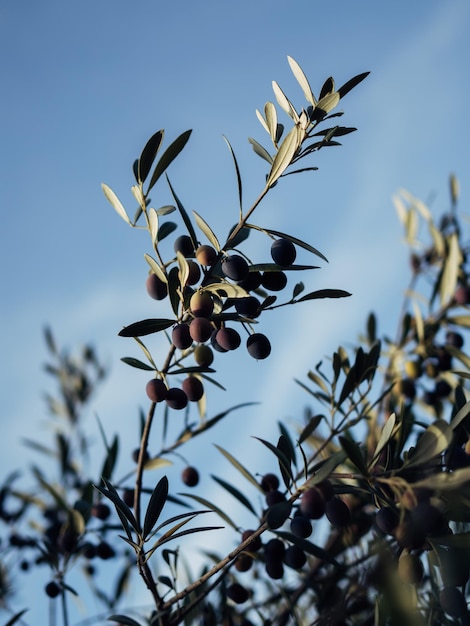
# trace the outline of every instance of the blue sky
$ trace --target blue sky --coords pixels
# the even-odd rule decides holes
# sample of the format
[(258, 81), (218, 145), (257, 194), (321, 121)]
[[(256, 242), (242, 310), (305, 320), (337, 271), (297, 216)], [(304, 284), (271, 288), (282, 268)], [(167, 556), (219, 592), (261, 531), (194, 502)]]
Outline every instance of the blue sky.
[[(266, 363), (248, 363), (244, 353), (219, 360), (220, 378), (229, 391), (209, 399), (209, 415), (241, 400), (260, 400), (264, 409), (237, 416), (235, 431), (244, 423), (246, 438), (233, 439), (232, 452), (248, 455), (257, 448), (248, 435), (276, 437), (272, 422), (297, 416), (308, 399), (293, 382), (339, 345), (355, 340), (370, 309), (385, 319), (380, 330), (393, 332), (393, 315), (398, 312), (407, 269), (391, 195), (401, 186), (440, 209), (448, 204), (448, 175), (454, 171), (461, 181), (465, 211), (469, 134), (467, 111), (470, 94), (468, 77), (470, 6), (466, 0), (379, 3), (372, 1), (332, 3), (263, 1), (158, 3), (154, 1), (86, 0), (79, 2), (5, 0), (0, 7), (0, 69), (2, 84), (0, 127), (1, 186), (0, 275), (3, 295), (0, 307), (0, 342), (3, 358), (1, 459), (6, 472), (28, 457), (19, 443), (21, 435), (47, 437), (41, 393), (50, 384), (40, 367), (46, 356), (42, 336), (43, 325), (50, 323), (59, 341), (71, 346), (92, 340), (112, 370), (94, 407), (108, 430), (135, 436), (138, 406), (145, 406), (145, 375), (119, 363), (120, 356), (139, 354), (131, 341), (116, 336), (122, 325), (148, 317), (165, 315), (164, 304), (154, 304), (145, 293), (147, 238), (125, 226), (104, 199), (99, 184), (106, 181), (133, 212), (131, 165), (152, 132), (164, 127), (167, 143), (189, 127), (195, 129), (187, 148), (168, 173), (186, 209), (199, 211), (218, 232), (226, 232), (237, 216), (235, 175), (221, 134), (227, 135), (236, 153), (244, 181), (247, 205), (261, 190), (265, 165), (251, 150), (247, 137), (268, 143), (254, 112), (274, 97), (270, 82), (275, 79), (300, 108), (304, 98), (289, 70), (287, 54), (298, 60), (316, 93), (330, 74), (339, 85), (356, 74), (371, 70), (371, 76), (344, 99), (344, 124), (359, 128), (338, 149), (324, 150), (314, 160), (320, 171), (282, 180), (257, 213), (256, 223), (301, 237), (322, 251), (331, 263), (307, 278), (309, 288), (338, 287), (354, 293), (348, 300), (306, 304), (277, 311), (262, 327), (273, 339), (273, 355)], [(152, 195), (159, 206), (170, 200), (163, 180)], [(204, 441), (223, 443), (225, 435), (221, 429)], [(91, 431), (97, 429), (92, 415), (88, 416)]]

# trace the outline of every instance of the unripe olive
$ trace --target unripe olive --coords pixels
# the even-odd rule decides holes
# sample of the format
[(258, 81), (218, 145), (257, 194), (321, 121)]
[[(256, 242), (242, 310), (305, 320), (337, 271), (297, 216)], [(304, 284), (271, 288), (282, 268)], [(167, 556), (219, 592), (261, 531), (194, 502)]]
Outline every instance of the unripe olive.
[(192, 314), (196, 317), (209, 317), (212, 313), (214, 308), (214, 304), (212, 298), (208, 292), (197, 291), (191, 296), (190, 303), (190, 307)]
[(153, 299), (158, 300), (163, 300), (167, 296), (168, 292), (168, 287), (167, 283), (163, 281), (154, 273), (150, 273), (147, 278), (146, 283), (147, 292)]
[(153, 402), (161, 402), (166, 399), (168, 390), (165, 384), (161, 379), (153, 378), (147, 382), (146, 387), (146, 393), (149, 399)]
[(415, 360), (410, 360), (406, 361), (404, 367), (406, 375), (409, 379), (415, 379), (420, 377), (422, 373), (422, 365), (421, 360), (417, 359), (413, 359)]
[(196, 362), (199, 366), (204, 367), (209, 367), (212, 363), (214, 359), (214, 355), (212, 350), (209, 346), (205, 345), (198, 345), (195, 349), (193, 355)]
[(196, 258), (199, 263), (204, 266), (209, 267), (213, 265), (216, 261), (218, 256), (216, 250), (212, 246), (208, 245), (201, 245), (196, 251)]

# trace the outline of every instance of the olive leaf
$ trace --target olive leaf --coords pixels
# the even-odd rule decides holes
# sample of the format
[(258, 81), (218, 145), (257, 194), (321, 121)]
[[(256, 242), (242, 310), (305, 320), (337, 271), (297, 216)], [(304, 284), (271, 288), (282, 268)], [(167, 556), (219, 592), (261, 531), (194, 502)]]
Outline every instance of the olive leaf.
[(103, 182), (101, 186), (103, 191), (106, 198), (120, 216), (125, 221), (131, 226), (131, 222), (124, 207), (114, 192), (109, 186), (104, 183)]
[(159, 149), (164, 135), (164, 130), (162, 129), (154, 134), (148, 141), (145, 146), (137, 163), (137, 177), (139, 183), (144, 183), (149, 173)]
[(178, 156), (185, 146), (190, 137), (192, 130), (187, 130), (175, 139), (165, 151), (158, 162), (153, 173), (147, 192), (149, 192), (174, 159)]
[(173, 325), (176, 321), (167, 319), (148, 319), (128, 325), (121, 330), (117, 335), (124, 337), (139, 337), (158, 332), (166, 329)]

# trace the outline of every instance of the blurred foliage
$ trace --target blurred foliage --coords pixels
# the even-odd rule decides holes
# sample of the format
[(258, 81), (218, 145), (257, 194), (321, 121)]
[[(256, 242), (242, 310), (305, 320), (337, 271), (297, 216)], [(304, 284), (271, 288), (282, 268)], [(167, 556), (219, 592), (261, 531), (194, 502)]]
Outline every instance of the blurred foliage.
[[(50, 361), (45, 366), (58, 389), (45, 397), (53, 429), (50, 446), (28, 438), (23, 443), (48, 462), (31, 464), (28, 487), (18, 470), (4, 477), (0, 489), (0, 604), (8, 616), (3, 624), (30, 623), (27, 609), (15, 606), (14, 588), (34, 569), (44, 571), (44, 592), (50, 599), (50, 624), (69, 623), (69, 599), (82, 591), (69, 585), (71, 569), (81, 567), (84, 581), (103, 613), (86, 621), (91, 625), (104, 619), (131, 626), (220, 625), (409, 625), (470, 623), (466, 591), (470, 568), (470, 403), (467, 399), (470, 358), (464, 350), (470, 322), (470, 272), (464, 220), (458, 211), (459, 185), (451, 176), (449, 207), (436, 218), (425, 204), (404, 190), (394, 199), (410, 258), (410, 277), (394, 338), (379, 334), (379, 320), (371, 313), (355, 346), (339, 348), (297, 382), (313, 404), (299, 419), (296, 430), (279, 421), (271, 441), (259, 438), (259, 445), (272, 455), (272, 469), (260, 478), (232, 454), (229, 442), (215, 447), (226, 462), (228, 477), (211, 475), (214, 485), (230, 496), (237, 507), (223, 509), (197, 490), (201, 469), (187, 464), (180, 477), (192, 492), (176, 495), (163, 469), (176, 458), (187, 463), (181, 452), (186, 443), (207, 432), (247, 403), (239, 403), (209, 418), (205, 400), (211, 385), (222, 387), (214, 365), (245, 343), (247, 357), (263, 360), (271, 355), (270, 339), (257, 329), (268, 311), (321, 298), (349, 296), (343, 289), (327, 288), (305, 293), (304, 281), (289, 285), (289, 275), (318, 268), (295, 260), (300, 252), (325, 260), (323, 253), (299, 238), (252, 222), (255, 209), (286, 175), (318, 169), (303, 161), (356, 129), (339, 126), (317, 127), (343, 114), (334, 111), (341, 99), (368, 75), (358, 75), (338, 89), (329, 77), (315, 97), (301, 67), (289, 56), (288, 63), (308, 103), (299, 112), (277, 83), (272, 83), (276, 101), (292, 126), (286, 131), (272, 102), (256, 113), (272, 144), (270, 149), (250, 138), (254, 152), (270, 166), (258, 196), (248, 208), (244, 207), (240, 168), (230, 143), (226, 140), (234, 165), (239, 203), (238, 221), (225, 237), (216, 234), (203, 216), (185, 209), (166, 172), (188, 142), (191, 130), (179, 135), (165, 150), (163, 129), (152, 135), (134, 164), (133, 201), (137, 203), (133, 219), (110, 186), (103, 185), (104, 195), (128, 226), (148, 231), (152, 251), (144, 256), (149, 266), (146, 285), (149, 296), (167, 305), (167, 317), (139, 320), (124, 327), (118, 334), (134, 339), (140, 353), (121, 360), (147, 374), (143, 385), (150, 404), (147, 414), (140, 414), (140, 445), (132, 452), (133, 465), (127, 475), (118, 479), (115, 469), (122, 443), (118, 432), (110, 439), (101, 427), (103, 454), (98, 475), (90, 475), (89, 445), (83, 419), (106, 372), (91, 345), (74, 355), (59, 349), (50, 328), (44, 331)], [(222, 527), (232, 528), (234, 541), (220, 554), (207, 551), (202, 572), (193, 572), (178, 540)], [(262, 263), (254, 263), (242, 250), (248, 236), (261, 237), (271, 245)], [(152, 608), (130, 610), (127, 592), (131, 581), (141, 581)], [(153, 209), (149, 193), (165, 175), (172, 203)], [(185, 416), (176, 435), (168, 421), (174, 411)], [(160, 243), (174, 232), (175, 236), (169, 259)], [(150, 349), (141, 337), (158, 334), (159, 347)], [(251, 516), (252, 526), (235, 516), (239, 506)], [(96, 562), (109, 561), (112, 567), (98, 573)], [(157, 483), (147, 476), (150, 468), (161, 472)], [(149, 453), (150, 433), (157, 453)]]

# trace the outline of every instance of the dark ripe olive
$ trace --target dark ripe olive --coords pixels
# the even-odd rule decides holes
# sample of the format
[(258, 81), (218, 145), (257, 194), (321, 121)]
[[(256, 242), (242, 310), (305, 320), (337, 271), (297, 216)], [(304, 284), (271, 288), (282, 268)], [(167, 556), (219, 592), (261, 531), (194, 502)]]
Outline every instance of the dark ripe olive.
[(466, 617), (468, 615), (466, 599), (461, 590), (456, 587), (448, 586), (450, 587), (444, 587), (439, 593), (439, 601), (444, 612), (457, 619)]
[(286, 286), (287, 282), (287, 278), (286, 274), (282, 271), (269, 271), (263, 273), (261, 283), (263, 287), (269, 291), (281, 291)]
[(199, 472), (195, 467), (191, 466), (187, 466), (182, 472), (181, 477), (184, 484), (190, 487), (196, 486), (199, 482)]
[(266, 492), (278, 489), (280, 484), (279, 479), (275, 474), (271, 473), (267, 473), (262, 477), (261, 482), (261, 487), (265, 493)]
[(160, 379), (155, 378), (148, 381), (146, 385), (146, 393), (149, 399), (153, 402), (161, 402), (166, 399), (168, 390), (164, 382)]
[(148, 294), (155, 300), (163, 300), (167, 296), (168, 292), (168, 287), (167, 283), (163, 281), (154, 273), (150, 273), (146, 281), (146, 286)]
[(203, 384), (200, 379), (195, 376), (189, 376), (182, 382), (182, 389), (190, 402), (196, 402), (200, 400), (204, 394), (204, 388)]
[(305, 552), (301, 548), (296, 545), (290, 545), (286, 550), (283, 559), (284, 564), (293, 569), (298, 570), (302, 568), (305, 564), (307, 560)]
[(249, 271), (249, 266), (246, 260), (239, 255), (233, 254), (226, 257), (222, 262), (222, 270), (225, 276), (235, 281), (241, 281), (247, 278)]
[(199, 343), (203, 343), (209, 340), (213, 330), (213, 326), (209, 320), (205, 317), (196, 317), (189, 323), (189, 333), (191, 337), (195, 342)]
[(269, 340), (264, 334), (258, 333), (254, 333), (248, 337), (246, 345), (248, 353), (255, 359), (260, 360), (267, 358), (271, 352), (271, 345)]
[(237, 604), (241, 604), (247, 601), (249, 597), (249, 593), (247, 589), (238, 583), (233, 583), (228, 586), (226, 591), (227, 597)]
[(235, 329), (228, 327), (224, 327), (219, 329), (215, 337), (217, 344), (224, 349), (228, 351), (237, 349), (240, 345), (241, 341), (241, 338), (239, 334)]
[(175, 347), (181, 350), (188, 349), (192, 345), (193, 341), (189, 329), (189, 324), (184, 323), (174, 325), (172, 332), (172, 342)]
[(299, 508), (301, 513), (306, 517), (312, 519), (319, 519), (324, 515), (326, 507), (324, 498), (320, 491), (316, 487), (312, 487), (303, 492), (300, 501)]
[(212, 313), (214, 308), (214, 304), (209, 292), (197, 291), (191, 296), (190, 303), (190, 309), (192, 313), (195, 317), (209, 317)]
[(188, 402), (188, 398), (186, 394), (182, 389), (175, 387), (168, 389), (168, 392), (166, 400), (168, 407), (177, 410), (181, 410), (186, 407)]
[(290, 240), (283, 238), (279, 238), (272, 243), (271, 250), (271, 256), (274, 262), (279, 265), (285, 267), (289, 266), (293, 264), (296, 258), (296, 249), (294, 245)]
[(290, 523), (290, 529), (291, 533), (297, 537), (302, 538), (306, 538), (311, 535), (313, 530), (312, 525), (309, 519), (301, 515), (300, 515), (293, 518)]
[(188, 258), (194, 256), (194, 249), (192, 241), (190, 235), (181, 235), (176, 238), (174, 242), (173, 246), (175, 253), (180, 252), (184, 257)]

